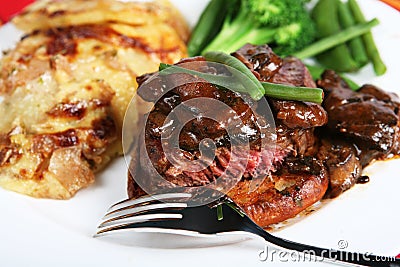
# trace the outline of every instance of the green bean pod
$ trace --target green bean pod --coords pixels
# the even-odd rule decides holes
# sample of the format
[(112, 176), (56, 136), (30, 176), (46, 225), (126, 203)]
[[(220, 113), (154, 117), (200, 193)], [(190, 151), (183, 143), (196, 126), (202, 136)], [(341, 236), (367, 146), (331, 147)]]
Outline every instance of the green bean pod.
[(304, 59), (315, 56), (332, 48), (340, 44), (342, 44), (354, 38), (362, 35), (366, 33), (372, 29), (375, 26), (379, 24), (379, 21), (375, 18), (365, 23), (362, 23), (352, 26), (337, 33), (320, 39), (308, 46), (302, 50), (294, 53), (293, 56), (298, 57), (296, 58)]
[[(177, 65), (173, 65), (161, 63), (159, 67), (160, 75), (167, 75), (177, 73), (185, 73), (190, 74), (205, 80), (213, 84), (224, 88), (228, 88), (238, 92), (249, 94), (253, 99), (258, 100), (262, 97), (257, 91), (249, 91), (249, 87), (245, 87), (246, 83), (245, 80), (249, 80), (247, 76), (243, 75), (240, 77), (225, 76), (199, 72), (194, 70), (186, 69)], [(261, 82), (266, 96), (284, 100), (290, 100), (312, 102), (321, 104), (323, 100), (323, 90), (318, 88), (297, 87), (281, 84), (277, 84), (265, 82)]]
[[(371, 32), (365, 33), (362, 37), (367, 54), (369, 58), (372, 62), (376, 75), (382, 75), (386, 72), (387, 68), (385, 64), (381, 58), (379, 52), (377, 48)], [(366, 20), (356, 0), (349, 0), (348, 2), (350, 9), (353, 14), (356, 23), (362, 23), (366, 21)]]
[(261, 83), (265, 90), (265, 95), (275, 98), (283, 100), (295, 100), (299, 101), (312, 102), (320, 104), (322, 103), (324, 96), (323, 90), (319, 88), (300, 87), (290, 86), (280, 84), (265, 82), (261, 82)]
[[(347, 43), (350, 50), (352, 56), (357, 63), (360, 67), (365, 65), (367, 64), (369, 60), (362, 40), (361, 37), (356, 37), (352, 39)], [(340, 2), (339, 1), (338, 11), (339, 21), (342, 28), (348, 28), (356, 24), (352, 14), (349, 6), (348, 3)]]
[(201, 15), (191, 34), (187, 47), (189, 56), (195, 56), (200, 54), (201, 52), (208, 44), (217, 34), (222, 26), (224, 20), (227, 13), (227, 0), (211, 0)]
[[(340, 32), (341, 28), (339, 22), (338, 14), (338, 10), (339, 0), (319, 0), (311, 12), (311, 16), (315, 22), (316, 25), (318, 38), (322, 38)], [(354, 61), (348, 48), (345, 44), (341, 44), (321, 54), (316, 57), (319, 62), (326, 67), (340, 72), (347, 72), (354, 71), (358, 70), (358, 66), (355, 61)]]

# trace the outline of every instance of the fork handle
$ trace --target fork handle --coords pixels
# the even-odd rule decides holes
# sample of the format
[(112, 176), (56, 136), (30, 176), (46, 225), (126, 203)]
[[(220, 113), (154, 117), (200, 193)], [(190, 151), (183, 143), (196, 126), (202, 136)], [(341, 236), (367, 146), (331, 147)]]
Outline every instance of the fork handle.
[(394, 259), (391, 261), (380, 261), (384, 258), (389, 258), (387, 257), (374, 255), (367, 253), (360, 253), (344, 251), (340, 250), (328, 249), (303, 244), (277, 237), (267, 232), (260, 227), (254, 227), (253, 225), (249, 225), (247, 231), (255, 234), (264, 238), (268, 242), (276, 245), (283, 248), (309, 254), (310, 252), (315, 254), (317, 256), (333, 261), (339, 261), (358, 265), (367, 266), (373, 266), (400, 267), (400, 259)]

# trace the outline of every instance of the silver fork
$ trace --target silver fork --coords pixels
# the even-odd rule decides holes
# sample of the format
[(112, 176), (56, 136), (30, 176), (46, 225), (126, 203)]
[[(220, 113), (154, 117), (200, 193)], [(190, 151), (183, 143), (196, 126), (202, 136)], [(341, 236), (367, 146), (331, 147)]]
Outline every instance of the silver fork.
[(188, 193), (168, 193), (157, 195), (125, 200), (111, 206), (107, 213), (98, 227), (95, 237), (111, 233), (119, 230), (147, 228), (179, 230), (180, 234), (184, 233), (217, 234), (227, 232), (242, 231), (258, 235), (263, 238), (268, 242), (285, 249), (308, 253), (309, 256), (311, 250), (315, 256), (324, 258), (331, 261), (336, 261), (355, 264), (365, 266), (400, 266), (400, 260), (396, 259), (389, 262), (378, 261), (383, 258), (375, 255), (321, 248), (291, 241), (277, 237), (267, 232), (255, 223), (242, 211), (240, 207), (227, 197), (222, 198), (210, 205), (205, 205), (193, 207), (188, 207), (188, 200), (193, 196)]

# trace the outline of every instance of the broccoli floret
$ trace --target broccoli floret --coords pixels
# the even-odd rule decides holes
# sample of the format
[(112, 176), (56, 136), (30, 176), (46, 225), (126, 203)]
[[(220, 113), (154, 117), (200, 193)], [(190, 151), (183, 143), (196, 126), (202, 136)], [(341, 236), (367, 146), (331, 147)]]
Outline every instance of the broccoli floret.
[(262, 25), (273, 27), (278, 27), (290, 23), (296, 19), (300, 15), (304, 12), (302, 1), (279, 1), (273, 0), (259, 1), (247, 1), (249, 0), (243, 2), (248, 6), (248, 11), (251, 15), (255, 16), (257, 22), (258, 22)]
[(215, 50), (230, 53), (236, 50), (245, 44), (250, 43), (258, 45), (268, 43), (279, 55), (288, 55), (303, 48), (314, 40), (315, 36), (315, 30), (314, 23), (311, 19), (305, 7), (305, 3), (309, 0), (238, 0), (235, 5), (231, 6), (220, 32), (209, 45), (205, 48), (203, 52)]

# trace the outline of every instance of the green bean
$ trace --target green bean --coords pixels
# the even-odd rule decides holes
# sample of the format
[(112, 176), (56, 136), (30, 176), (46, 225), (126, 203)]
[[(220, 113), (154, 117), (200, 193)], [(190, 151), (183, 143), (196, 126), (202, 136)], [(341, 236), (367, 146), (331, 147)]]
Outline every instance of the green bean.
[[(363, 66), (368, 63), (368, 57), (363, 44), (361, 37), (356, 37), (348, 41), (348, 46), (350, 50), (350, 52), (354, 60), (355, 60), (359, 67)], [(338, 11), (339, 21), (342, 27), (343, 28), (347, 28), (352, 26), (356, 24), (352, 14), (349, 7), (348, 3), (340, 2), (339, 1)]]
[[(376, 75), (383, 75), (386, 71), (387, 69), (385, 64), (381, 58), (381, 57), (374, 41), (372, 33), (370, 31), (366, 33), (362, 36), (362, 37), (367, 54), (373, 65)], [(350, 9), (352, 12), (355, 19), (356, 23), (362, 23), (366, 21), (366, 20), (356, 0), (349, 0), (348, 2)]]
[[(315, 22), (319, 38), (327, 37), (327, 36), (335, 34), (341, 31), (337, 12), (339, 0), (319, 0), (313, 9), (311, 13), (312, 17)], [(348, 48), (345, 44), (340, 44), (329, 50), (321, 54), (317, 55), (317, 60), (325, 66), (334, 70), (347, 72), (348, 71), (354, 71), (358, 69), (358, 65), (356, 63), (352, 58), (350, 52)]]
[[(265, 82), (261, 82), (261, 84), (265, 90), (265, 94), (266, 96), (284, 100), (290, 100), (312, 102), (316, 103), (321, 104), (323, 99), (323, 93), (322, 89), (317, 88), (297, 87), (280, 84), (276, 84)], [(247, 93), (251, 95), (254, 99), (258, 100), (258, 94), (256, 98), (252, 96), (246, 87), (234, 77), (230, 76), (215, 75), (196, 71), (187, 69), (176, 65), (172, 65), (161, 63), (159, 69), (161, 71), (160, 74), (165, 75), (176, 73), (185, 73), (190, 74), (203, 79), (215, 85), (225, 88), (233, 90), (237, 92)], [(245, 76), (243, 76), (244, 79), (249, 79)]]
[(291, 100), (308, 102), (312, 102), (320, 104), (322, 103), (324, 95), (323, 90), (319, 88), (299, 87), (289, 86), (285, 85), (266, 82), (261, 82), (261, 83), (265, 90), (265, 95), (271, 97), (283, 100)]
[[(299, 57), (297, 58), (303, 59), (314, 56), (331, 48), (337, 45), (348, 41), (357, 36), (359, 36), (369, 31), (373, 27), (379, 24), (379, 21), (375, 18), (370, 21), (366, 23), (358, 24), (341, 31), (341, 32), (328, 36), (317, 41), (310, 45), (304, 49), (298, 52), (294, 53), (294, 56)], [(331, 58), (332, 61), (334, 58)]]
[[(237, 70), (238, 72), (231, 73), (238, 79), (242, 83), (244, 87), (248, 89), (249, 94), (255, 99), (259, 100), (265, 94), (265, 90), (261, 83), (254, 75), (241, 61), (234, 57), (225, 53), (215, 51), (205, 52), (204, 56), (207, 61), (209, 61), (224, 64), (228, 66)], [(238, 76), (244, 76), (248, 79), (242, 79), (245, 77), (237, 77)]]
[(211, 0), (201, 15), (191, 34), (191, 36), (187, 47), (189, 56), (195, 56), (200, 54), (200, 53), (205, 47), (217, 34), (222, 26), (224, 20), (227, 12), (227, 0)]

